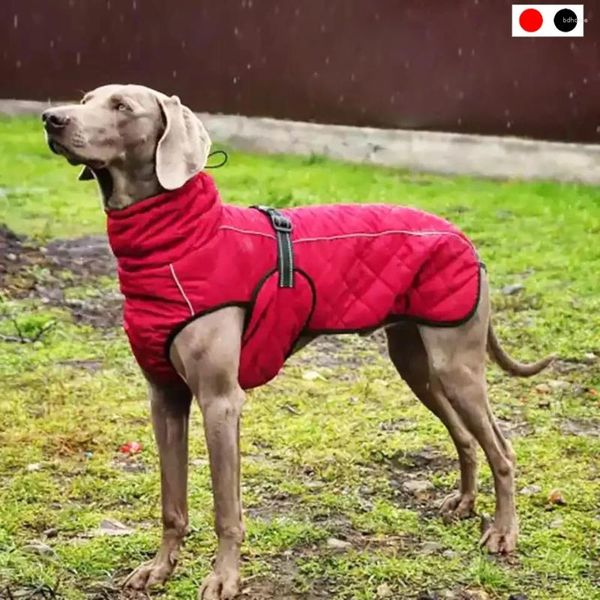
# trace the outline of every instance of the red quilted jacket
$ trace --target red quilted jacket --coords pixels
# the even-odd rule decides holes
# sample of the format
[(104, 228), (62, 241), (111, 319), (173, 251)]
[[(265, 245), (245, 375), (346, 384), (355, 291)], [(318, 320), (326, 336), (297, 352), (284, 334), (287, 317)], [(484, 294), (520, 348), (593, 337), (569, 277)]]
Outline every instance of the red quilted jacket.
[(212, 178), (201, 172), (178, 190), (148, 198), (122, 210), (107, 212), (109, 242), (117, 259), (121, 291), (125, 297), (124, 326), (137, 362), (154, 381), (168, 383), (179, 377), (168, 360), (168, 346), (178, 331), (193, 319), (222, 307), (235, 305), (247, 308), (239, 374), (240, 385), (245, 389), (264, 384), (276, 376), (301, 333), (349, 332), (372, 328), (389, 319), (409, 319), (430, 325), (453, 326), (469, 318), (478, 304), (480, 263), (472, 245), (460, 231), (441, 218), (410, 208), (381, 205), (339, 205), (286, 209), (281, 212), (291, 220), (294, 269), (293, 288), (279, 287), (277, 237), (269, 218), (259, 210), (222, 204)]

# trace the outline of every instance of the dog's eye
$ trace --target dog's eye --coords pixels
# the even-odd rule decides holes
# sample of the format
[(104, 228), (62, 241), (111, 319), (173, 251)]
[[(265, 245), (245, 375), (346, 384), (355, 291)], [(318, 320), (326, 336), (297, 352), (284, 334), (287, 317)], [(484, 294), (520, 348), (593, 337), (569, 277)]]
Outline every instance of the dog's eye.
[(115, 109), (119, 111), (125, 111), (129, 110), (127, 105), (121, 102), (120, 102), (115, 105)]

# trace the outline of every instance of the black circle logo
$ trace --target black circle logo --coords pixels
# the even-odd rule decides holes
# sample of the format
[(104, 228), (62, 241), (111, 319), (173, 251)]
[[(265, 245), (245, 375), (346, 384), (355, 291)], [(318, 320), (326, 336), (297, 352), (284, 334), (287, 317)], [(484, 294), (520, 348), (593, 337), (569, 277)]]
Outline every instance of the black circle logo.
[(554, 18), (554, 23), (557, 29), (564, 33), (569, 32), (573, 30), (577, 25), (578, 20), (577, 16), (573, 10), (565, 8), (558, 11)]

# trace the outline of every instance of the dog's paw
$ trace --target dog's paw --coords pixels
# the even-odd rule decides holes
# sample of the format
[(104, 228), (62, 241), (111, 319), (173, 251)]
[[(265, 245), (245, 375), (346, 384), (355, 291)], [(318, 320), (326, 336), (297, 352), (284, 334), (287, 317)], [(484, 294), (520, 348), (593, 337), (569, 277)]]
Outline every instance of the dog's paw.
[(483, 534), (480, 540), (480, 545), (486, 547), (491, 554), (501, 554), (505, 555), (510, 554), (516, 550), (518, 533), (518, 528), (516, 524), (510, 526), (505, 528), (501, 528), (492, 523)]
[(198, 600), (232, 600), (238, 595), (240, 583), (239, 572), (235, 570), (224, 570), (213, 572), (205, 578), (198, 592)]
[(130, 588), (136, 590), (145, 590), (154, 586), (163, 585), (172, 573), (175, 566), (175, 562), (167, 559), (162, 559), (157, 556), (152, 560), (139, 566), (127, 577), (123, 583), (123, 587)]
[(439, 511), (444, 521), (449, 522), (457, 520), (469, 518), (475, 514), (475, 497), (470, 494), (463, 494), (460, 492), (456, 491), (445, 498), (440, 507)]

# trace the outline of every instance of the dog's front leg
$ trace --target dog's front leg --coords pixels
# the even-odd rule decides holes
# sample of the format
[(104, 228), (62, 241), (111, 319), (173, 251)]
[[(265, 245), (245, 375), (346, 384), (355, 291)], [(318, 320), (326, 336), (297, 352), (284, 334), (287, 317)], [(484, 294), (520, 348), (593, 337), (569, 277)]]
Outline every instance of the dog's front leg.
[(240, 491), (240, 460), (239, 439), (240, 417), (245, 394), (238, 384), (239, 360), (243, 322), (243, 311), (229, 308), (207, 315), (187, 326), (175, 339), (171, 350), (173, 362), (185, 378), (190, 388), (198, 399), (202, 411), (211, 472), (215, 514), (215, 527), (218, 538), (218, 550), (212, 573), (204, 580), (197, 596), (203, 600), (230, 600), (238, 594), (240, 577), (239, 572), (240, 549), (244, 536)]
[(218, 393), (205, 393), (199, 397), (203, 415), (205, 432), (209, 456), (215, 511), (215, 527), (218, 538), (218, 549), (213, 571), (203, 583), (198, 596), (204, 600), (228, 600), (236, 596), (239, 588), (239, 567), (240, 547), (244, 537), (240, 492), (239, 423), (244, 394), (237, 384), (224, 388)]
[(187, 494), (188, 443), (188, 425), (191, 400), (191, 393), (185, 384), (164, 387), (149, 383), (149, 395), (154, 433), (159, 452), (161, 477), (161, 493), (163, 530), (161, 547), (153, 559), (137, 568), (125, 581), (126, 586), (136, 589), (145, 589), (154, 585), (163, 583), (171, 574), (176, 564), (180, 547), (188, 527)]

